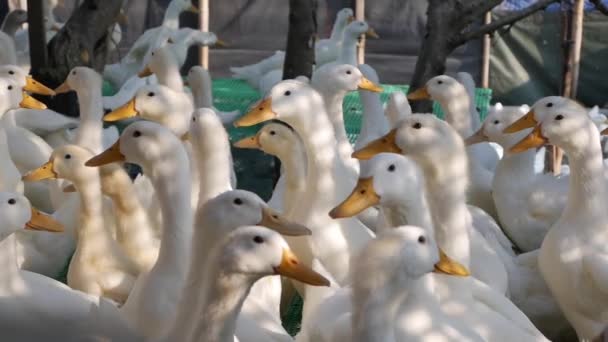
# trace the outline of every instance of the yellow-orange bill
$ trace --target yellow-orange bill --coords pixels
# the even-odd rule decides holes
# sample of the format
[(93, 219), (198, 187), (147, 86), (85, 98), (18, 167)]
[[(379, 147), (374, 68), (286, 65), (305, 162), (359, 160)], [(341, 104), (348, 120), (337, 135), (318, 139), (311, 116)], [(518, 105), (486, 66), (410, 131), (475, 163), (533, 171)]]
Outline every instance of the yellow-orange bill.
[(262, 101), (246, 114), (234, 122), (234, 127), (246, 127), (255, 125), (276, 118), (277, 114), (272, 111), (272, 99), (268, 98)]
[(283, 249), (282, 259), (280, 265), (274, 268), (275, 273), (313, 286), (329, 286), (330, 284), (329, 280), (324, 277), (299, 261), (297, 257), (288, 249)]
[(26, 224), (26, 229), (32, 230), (54, 232), (63, 232), (64, 229), (62, 224), (58, 222), (50, 216), (39, 211), (31, 207), (31, 219)]
[(376, 155), (385, 152), (401, 154), (404, 151), (396, 145), (396, 129), (393, 129), (386, 135), (378, 139), (371, 142), (366, 146), (359, 150), (355, 151), (351, 157), (362, 160), (366, 160), (370, 159)]
[(330, 211), (329, 216), (335, 219), (340, 218), (351, 217), (356, 215), (368, 208), (378, 204), (380, 201), (380, 196), (377, 195), (373, 186), (373, 177), (361, 178), (349, 196), (341, 203)]
[(85, 164), (85, 166), (92, 167), (96, 167), (108, 164), (115, 162), (125, 161), (125, 157), (120, 151), (120, 139), (117, 142), (100, 154), (88, 160)]

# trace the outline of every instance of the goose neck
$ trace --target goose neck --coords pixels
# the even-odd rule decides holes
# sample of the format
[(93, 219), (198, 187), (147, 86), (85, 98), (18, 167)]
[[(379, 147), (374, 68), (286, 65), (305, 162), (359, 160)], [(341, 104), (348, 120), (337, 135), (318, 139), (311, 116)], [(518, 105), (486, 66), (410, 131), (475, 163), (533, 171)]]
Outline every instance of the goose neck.
[(102, 119), (104, 114), (102, 97), (101, 93), (95, 88), (93, 89), (79, 89), (77, 93), (78, 97), (80, 116), (80, 121), (75, 138), (74, 143), (79, 146), (90, 149), (94, 153), (101, 153), (103, 149), (102, 143), (103, 129)]
[(358, 37), (353, 36), (344, 34), (343, 42), (341, 47), (340, 54), (338, 60), (339, 63), (352, 65), (357, 66), (356, 55), (356, 49), (358, 41)]
[(470, 250), (469, 229), (471, 222), (471, 217), (466, 204), (466, 197), (468, 173), (466, 158), (458, 158), (458, 154), (464, 154), (464, 152), (452, 155), (453, 159), (444, 158), (442, 163), (437, 161), (432, 165), (422, 164), (425, 172), (427, 193), (430, 205), (432, 218), (434, 223), (435, 235), (438, 244), (446, 254), (468, 268), (470, 263)]
[(598, 222), (605, 221), (606, 217), (605, 211), (607, 202), (605, 181), (604, 174), (604, 167), (598, 134), (594, 139), (582, 149), (578, 151), (564, 151), (567, 153), (571, 169), (569, 180), (568, 200), (562, 217), (579, 217), (584, 216), (587, 220), (594, 219)]
[(461, 137), (465, 138), (469, 136), (473, 133), (471, 116), (470, 111), (469, 98), (465, 90), (463, 92), (448, 99), (442, 99), (439, 101), (445, 115), (445, 120), (458, 132)]
[(229, 274), (219, 271), (217, 266), (211, 269), (209, 273), (211, 281), (205, 288), (203, 297), (206, 302), (199, 312), (202, 314), (198, 317), (198, 325), (195, 331), (194, 336), (197, 341), (206, 342), (233, 342), (237, 318), (241, 310), (243, 303), (247, 296), (255, 280), (243, 275), (237, 274)]
[(3, 267), (2, 274), (0, 277), (0, 289), (12, 290), (23, 289), (23, 283), (20, 277), (20, 270), (17, 263), (16, 250), (16, 239), (15, 234), (10, 234), (0, 242), (0, 262), (2, 262)]

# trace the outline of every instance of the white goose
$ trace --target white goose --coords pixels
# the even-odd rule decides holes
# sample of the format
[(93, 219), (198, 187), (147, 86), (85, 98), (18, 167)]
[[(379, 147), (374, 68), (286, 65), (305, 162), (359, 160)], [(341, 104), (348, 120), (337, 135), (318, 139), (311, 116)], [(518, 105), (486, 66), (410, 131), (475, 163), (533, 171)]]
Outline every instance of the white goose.
[(124, 303), (130, 292), (139, 271), (136, 265), (130, 261), (112, 237), (104, 222), (101, 187), (98, 170), (85, 167), (85, 163), (93, 154), (88, 150), (76, 145), (66, 145), (54, 151), (48, 162), (27, 174), (22, 178), (26, 181), (36, 181), (60, 178), (68, 180), (73, 183), (79, 193), (81, 206), (80, 210), (79, 227), (76, 234), (77, 238), (76, 250), (70, 263), (67, 278), (69, 287), (97, 296), (104, 296), (120, 303)]
[[(342, 163), (338, 154), (334, 130), (327, 115), (322, 97), (307, 83), (296, 80), (285, 80), (276, 85), (264, 100), (249, 113), (235, 122), (236, 127), (252, 125), (272, 119), (278, 119), (287, 123), (295, 130), (302, 139), (306, 150), (308, 170), (306, 179), (309, 187), (304, 198), (300, 202), (300, 207), (294, 215), (294, 220), (307, 226), (314, 232), (309, 239), (316, 258), (320, 260), (330, 273), (341, 284), (348, 282), (350, 256), (362, 247), (373, 235), (368, 229), (355, 219), (332, 220), (327, 214), (336, 203), (336, 199), (345, 195), (354, 184), (354, 177), (345, 177), (349, 169)], [(302, 255), (304, 262), (311, 265), (313, 255)]]
[[(368, 158), (379, 152), (393, 151), (408, 154), (421, 166), (425, 173), (430, 206), (435, 227), (435, 233), (439, 246), (446, 254), (466, 267), (478, 265), (479, 274), (493, 275), (486, 282), (497, 284), (494, 278), (506, 279), (504, 266), (492, 248), (500, 250), (501, 246), (489, 246), (475, 229), (471, 229), (471, 217), (465, 204), (466, 186), (468, 181), (465, 145), (457, 132), (447, 123), (427, 114), (414, 114), (399, 123), (398, 127), (385, 136), (355, 153), (357, 157)], [(485, 340), (499, 341), (517, 338), (542, 341), (546, 340), (525, 315), (503, 296), (505, 285), (500, 283), (491, 288), (473, 279), (462, 278), (458, 279), (445, 279), (436, 287), (447, 314), (462, 318)], [(471, 314), (461, 315), (465, 307)], [(446, 304), (453, 302), (460, 302), (462, 306)]]
[[(123, 131), (119, 140), (110, 148), (87, 162), (87, 166), (98, 166), (123, 160), (140, 165), (153, 183), (156, 195), (161, 203), (160, 208), (162, 212), (162, 234), (158, 260), (149, 272), (140, 274), (126, 302), (121, 310), (133, 329), (147, 338), (160, 337), (166, 333), (172, 319), (177, 311), (177, 305), (186, 277), (190, 255), (190, 243), (192, 236), (193, 217), (190, 201), (190, 170), (188, 157), (180, 140), (170, 131), (159, 124), (147, 121), (140, 121), (130, 125)], [(89, 169), (95, 171), (95, 167)]]
[[(441, 75), (432, 78), (427, 82), (425, 86), (408, 95), (408, 99), (412, 100), (429, 99), (435, 100), (439, 102), (445, 114), (446, 121), (451, 124), (462, 137), (466, 138), (474, 133), (470, 110), (470, 99), (464, 86), (453, 78), (445, 75)], [(493, 176), (490, 165), (485, 161), (488, 160), (487, 155), (496, 155), (496, 151), (487, 142), (482, 145), (477, 145), (467, 148), (468, 158), (470, 173), (470, 186), (468, 190), (468, 202), (482, 209), (494, 218), (497, 219), (496, 209), (491, 194), (491, 185)], [(497, 160), (497, 158), (492, 157), (491, 160)]]
[[(61, 226), (47, 217), (32, 210), (27, 199), (20, 195), (11, 193), (0, 193), (0, 234), (3, 239), (0, 243), (0, 261), (3, 265), (3, 271), (0, 280), (0, 291), (3, 304), (0, 308), (0, 328), (5, 329), (4, 338), (15, 341), (49, 340), (74, 341), (92, 340), (103, 338), (119, 341), (139, 341), (138, 337), (128, 329), (115, 306), (102, 298), (88, 295), (71, 289), (65, 285), (45, 276), (21, 270), (17, 267), (16, 250), (13, 232), (28, 229), (47, 229), (59, 232)], [(66, 329), (66, 322), (70, 322), (69, 329)]]
[(608, 314), (605, 303), (608, 297), (607, 281), (608, 267), (608, 251), (606, 243), (608, 239), (608, 217), (605, 209), (608, 204), (604, 174), (604, 167), (598, 130), (587, 114), (583, 107), (571, 100), (564, 100), (558, 105), (544, 106), (542, 118), (537, 118), (538, 124), (530, 134), (510, 149), (513, 153), (550, 143), (563, 149), (569, 158), (570, 174), (568, 200), (563, 213), (547, 234), (541, 246), (538, 260), (541, 273), (564, 314), (576, 331), (580, 340), (593, 340), (601, 336), (608, 321)]

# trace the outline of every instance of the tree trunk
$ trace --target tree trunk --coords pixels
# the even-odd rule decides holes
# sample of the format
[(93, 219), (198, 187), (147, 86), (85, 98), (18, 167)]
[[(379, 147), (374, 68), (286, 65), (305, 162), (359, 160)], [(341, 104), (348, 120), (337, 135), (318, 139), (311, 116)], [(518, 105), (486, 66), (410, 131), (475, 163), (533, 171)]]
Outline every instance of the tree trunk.
[(315, 41), (317, 29), (317, 20), (316, 16), (317, 6), (317, 0), (290, 0), (289, 19), (289, 24), (286, 53), (283, 71), (283, 79), (290, 79), (301, 76), (311, 77), (315, 61)]
[[(55, 87), (63, 83), (69, 72), (73, 67), (80, 66), (90, 67), (101, 73), (106, 63), (108, 29), (115, 23), (123, 2), (122, 0), (85, 0), (82, 5), (78, 8), (68, 20), (65, 25), (49, 43), (47, 47), (48, 59), (46, 65), (39, 65), (32, 61), (32, 75), (48, 86)], [(56, 96), (45, 101), (50, 108), (70, 116), (79, 116), (74, 92)]]
[[(456, 46), (452, 46), (450, 36), (454, 33), (454, 28), (449, 26), (451, 14), (455, 10), (451, 1), (439, 0), (441, 1), (430, 1), (427, 11), (427, 15), (426, 34), (421, 46), (414, 73), (410, 83), (410, 91), (413, 91), (423, 86), (431, 78), (445, 73), (447, 58)], [(412, 104), (412, 109), (416, 112), (432, 112), (432, 105), (431, 101), (417, 101)]]

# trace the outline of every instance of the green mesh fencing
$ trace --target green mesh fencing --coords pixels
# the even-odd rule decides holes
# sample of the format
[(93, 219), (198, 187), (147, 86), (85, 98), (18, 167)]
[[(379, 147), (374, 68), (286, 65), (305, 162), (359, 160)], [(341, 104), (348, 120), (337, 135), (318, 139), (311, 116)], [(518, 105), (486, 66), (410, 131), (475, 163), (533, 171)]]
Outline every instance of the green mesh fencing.
[[(251, 105), (261, 97), (258, 92), (244, 81), (233, 79), (217, 79), (213, 81), (214, 104), (217, 108), (223, 111), (230, 111), (238, 109), (244, 114)], [(359, 133), (362, 120), (362, 107), (359, 97), (358, 92), (351, 92), (345, 98), (343, 106), (345, 127), (350, 141), (354, 143)], [(491, 89), (476, 89), (476, 95), (475, 102), (480, 112), (481, 119), (483, 120), (487, 114), (492, 94)], [(380, 95), (382, 103), (386, 103), (391, 93), (397, 91), (403, 92), (407, 94), (409, 86), (405, 85), (383, 85), (383, 91)], [(231, 139), (235, 140), (256, 133), (259, 127), (249, 127), (249, 128), (230, 129)], [(438, 117), (443, 118), (443, 113), (438, 103), (434, 103), (434, 112)]]

